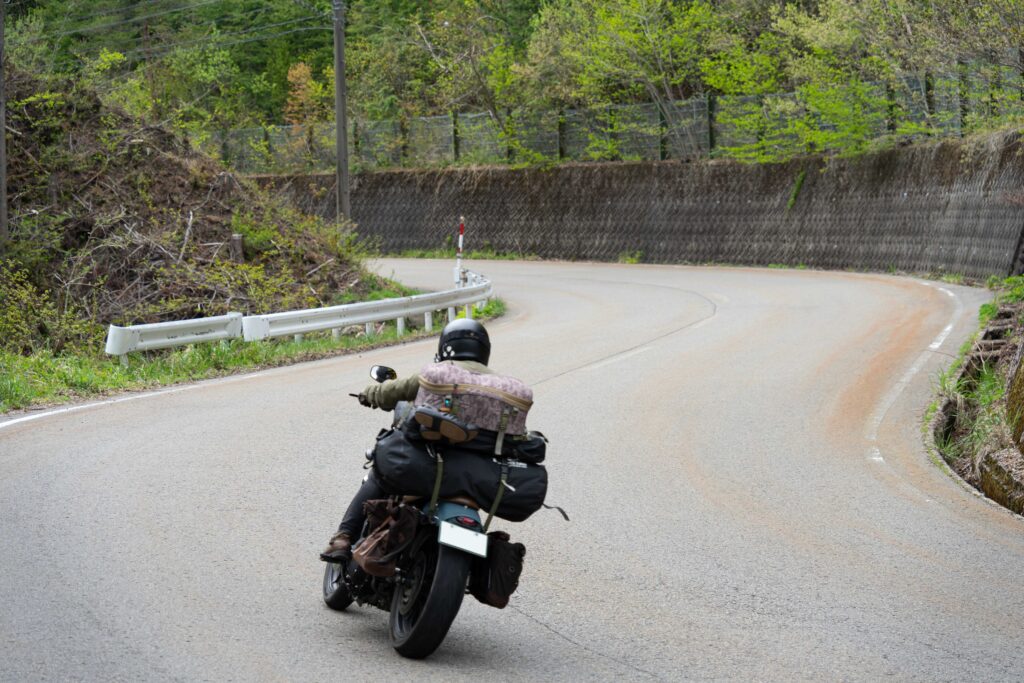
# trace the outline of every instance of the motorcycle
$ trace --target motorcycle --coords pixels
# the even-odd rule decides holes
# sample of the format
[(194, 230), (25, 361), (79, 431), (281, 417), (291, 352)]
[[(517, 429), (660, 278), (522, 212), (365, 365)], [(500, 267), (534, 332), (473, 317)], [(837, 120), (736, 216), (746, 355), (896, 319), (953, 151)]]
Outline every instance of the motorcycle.
[[(415, 528), (411, 538), (393, 559), (395, 572), (388, 577), (369, 574), (356, 560), (362, 545), (371, 541), (374, 531), (368, 519), (359, 538), (353, 544), (353, 558), (346, 563), (327, 563), (323, 579), (323, 601), (332, 610), (343, 611), (353, 603), (372, 606), (389, 612), (389, 633), (392, 646), (401, 656), (417, 659), (427, 657), (441, 645), (461, 606), (476, 558), (488, 557), (489, 538), (479, 513), (480, 505), (466, 496), (450, 499), (439, 498), (436, 493), (430, 500), (420, 497), (405, 497), (396, 503), (415, 516)], [(397, 378), (395, 371), (384, 366), (373, 366), (370, 377), (379, 382)], [(429, 417), (432, 421), (443, 420), (456, 432), (468, 428), (453, 417), (432, 413)], [(407, 403), (395, 408), (394, 426), (417, 409)], [(440, 437), (436, 447), (444, 448), (446, 438)]]

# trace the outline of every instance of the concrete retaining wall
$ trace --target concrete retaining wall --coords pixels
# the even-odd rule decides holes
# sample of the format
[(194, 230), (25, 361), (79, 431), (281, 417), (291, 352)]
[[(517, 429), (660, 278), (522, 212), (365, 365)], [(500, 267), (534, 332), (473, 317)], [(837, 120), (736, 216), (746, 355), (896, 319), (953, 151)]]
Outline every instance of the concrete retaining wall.
[[(363, 235), (376, 239), (385, 252), (446, 246), (461, 214), (467, 218), (467, 246), (565, 259), (616, 260), (629, 253), (648, 262), (666, 262), (806, 265), (811, 267), (958, 273), (970, 276), (1006, 275), (1017, 269), (1024, 219), (1024, 148), (1017, 136), (1003, 135), (972, 143), (948, 142), (890, 150), (854, 160), (802, 159), (783, 164), (757, 166), (718, 161), (693, 163), (659, 162), (561, 165), (550, 169), (483, 168), (367, 173), (355, 176), (352, 197), (353, 217)], [(303, 176), (262, 176), (257, 179), (309, 213), (334, 216), (333, 175)]]

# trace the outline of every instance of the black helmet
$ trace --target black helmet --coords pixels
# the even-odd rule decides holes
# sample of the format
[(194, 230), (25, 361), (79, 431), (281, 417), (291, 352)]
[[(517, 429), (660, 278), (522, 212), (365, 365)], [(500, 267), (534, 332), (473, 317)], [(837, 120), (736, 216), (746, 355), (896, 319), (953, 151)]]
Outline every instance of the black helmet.
[(435, 362), (447, 360), (471, 360), (487, 365), (489, 359), (491, 347), (487, 331), (480, 323), (474, 320), (464, 318), (455, 320), (447, 324), (442, 331), (440, 338)]

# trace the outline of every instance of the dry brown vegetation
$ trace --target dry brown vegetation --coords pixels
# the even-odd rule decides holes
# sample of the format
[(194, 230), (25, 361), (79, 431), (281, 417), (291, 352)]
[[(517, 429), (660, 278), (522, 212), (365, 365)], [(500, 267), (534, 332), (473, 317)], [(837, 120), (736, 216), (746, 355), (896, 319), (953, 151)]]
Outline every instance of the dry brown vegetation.
[[(380, 285), (360, 269), (360, 250), (353, 232), (292, 211), (192, 149), (184, 139), (158, 127), (145, 125), (102, 105), (96, 96), (69, 83), (47, 84), (8, 68), (8, 137), (11, 237), (0, 267), (0, 292), (6, 302), (37, 300), (39, 307), (14, 310), (0, 305), (0, 328), (21, 328), (21, 343), (11, 351), (25, 353), (37, 348), (59, 350), (69, 343), (93, 347), (106, 323), (129, 324), (215, 315), (231, 310), (252, 313), (322, 305), (350, 298)], [(241, 262), (229, 257), (231, 233), (244, 234), (246, 249)]]

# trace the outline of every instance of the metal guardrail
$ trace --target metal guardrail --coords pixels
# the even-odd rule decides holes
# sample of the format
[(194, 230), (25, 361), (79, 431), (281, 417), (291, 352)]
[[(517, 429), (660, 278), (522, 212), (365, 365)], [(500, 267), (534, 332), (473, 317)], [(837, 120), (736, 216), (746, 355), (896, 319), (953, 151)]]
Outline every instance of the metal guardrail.
[(430, 314), (434, 311), (475, 303), (489, 297), (491, 293), (491, 282), (485, 281), (467, 287), (436, 293), (338, 306), (245, 317), (243, 321), (243, 337), (248, 341), (342, 328), (347, 326), (395, 319), (400, 320), (408, 316), (420, 314)]
[(208, 341), (216, 341), (233, 338), (240, 336), (243, 328), (243, 314), (234, 312), (225, 315), (206, 318), (122, 327), (110, 325), (105, 348), (106, 354), (122, 356), (131, 351), (153, 350)]
[(464, 271), (463, 286), (451, 290), (399, 298), (253, 316), (231, 313), (222, 316), (124, 327), (110, 325), (105, 349), (107, 354), (120, 356), (124, 363), (128, 352), (167, 348), (202, 342), (243, 337), (247, 342), (292, 335), (299, 339), (305, 333), (332, 330), (335, 338), (339, 338), (344, 327), (360, 324), (369, 324), (393, 320), (397, 322), (398, 336), (404, 334), (406, 317), (423, 314), (425, 329), (433, 329), (433, 312), (446, 310), (450, 321), (456, 317), (456, 308), (466, 306), (467, 316), (472, 316), (472, 305), (481, 305), (492, 296), (492, 284), (486, 278), (470, 271)]

